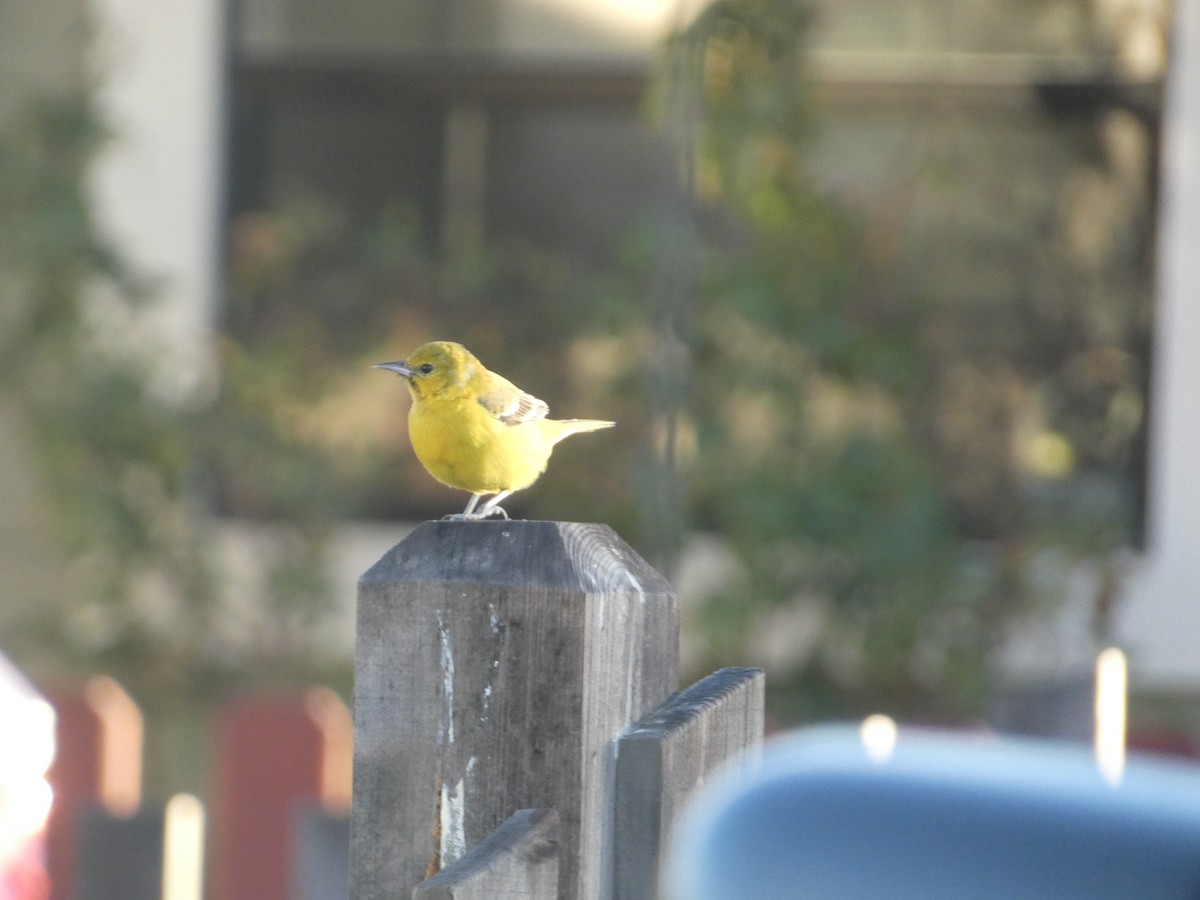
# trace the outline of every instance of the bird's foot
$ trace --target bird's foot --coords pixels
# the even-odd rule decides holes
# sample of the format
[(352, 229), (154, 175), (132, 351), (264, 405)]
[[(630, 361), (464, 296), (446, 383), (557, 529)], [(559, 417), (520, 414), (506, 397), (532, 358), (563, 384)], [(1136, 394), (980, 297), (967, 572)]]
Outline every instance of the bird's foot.
[(439, 521), (482, 521), (497, 516), (508, 521), (509, 516), (503, 508), (497, 506), (484, 511), (468, 513), (463, 513), (449, 514), (442, 517)]

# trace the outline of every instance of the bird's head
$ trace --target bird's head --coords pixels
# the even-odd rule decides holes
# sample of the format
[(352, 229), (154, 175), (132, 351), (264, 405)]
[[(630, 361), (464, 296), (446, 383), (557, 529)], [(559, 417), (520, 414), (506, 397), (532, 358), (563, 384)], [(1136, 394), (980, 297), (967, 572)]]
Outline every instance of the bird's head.
[(420, 399), (464, 387), (480, 368), (478, 360), (461, 344), (445, 341), (437, 341), (422, 345), (403, 360), (377, 364), (373, 367), (395, 372), (406, 380), (414, 398)]

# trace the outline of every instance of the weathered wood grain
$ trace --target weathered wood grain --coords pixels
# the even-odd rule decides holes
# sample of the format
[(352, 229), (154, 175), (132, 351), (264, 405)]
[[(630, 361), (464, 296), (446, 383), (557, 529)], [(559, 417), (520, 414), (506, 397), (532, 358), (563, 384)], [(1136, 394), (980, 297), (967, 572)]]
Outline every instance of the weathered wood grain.
[(465, 855), (413, 889), (412, 900), (555, 900), (558, 895), (560, 820), (555, 810), (521, 810), (511, 816), (483, 841)]
[(714, 768), (761, 744), (764, 724), (765, 679), (761, 669), (724, 668), (670, 698), (618, 737), (615, 773), (615, 803), (613, 900), (652, 900), (658, 896), (660, 857), (683, 804)]
[(667, 582), (605, 526), (531, 521), (425, 522), (360, 578), (356, 659), (354, 800), (351, 821), (351, 899), (405, 898), (416, 884), (479, 844), (516, 809), (553, 808), (561, 815), (560, 898), (590, 900), (601, 896), (606, 835), (610, 835), (605, 781), (611, 776), (611, 741), (627, 726), (661, 703), (677, 685), (679, 606)]

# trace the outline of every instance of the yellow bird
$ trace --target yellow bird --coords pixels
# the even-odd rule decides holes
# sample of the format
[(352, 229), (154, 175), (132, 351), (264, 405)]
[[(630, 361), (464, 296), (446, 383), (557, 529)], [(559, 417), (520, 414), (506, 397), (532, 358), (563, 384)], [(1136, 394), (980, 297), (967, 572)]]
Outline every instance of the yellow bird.
[[(428, 472), (442, 484), (472, 493), (463, 513), (446, 518), (475, 521), (496, 514), (508, 517), (498, 503), (515, 491), (529, 487), (545, 471), (553, 446), (568, 435), (611, 427), (615, 422), (583, 419), (555, 420), (547, 418), (549, 405), (489, 370), (461, 344), (443, 340), (422, 345), (405, 359), (373, 366), (396, 373), (406, 379), (413, 402), (409, 414), (409, 435), (415, 453)], [(484, 495), (494, 495), (476, 510)]]

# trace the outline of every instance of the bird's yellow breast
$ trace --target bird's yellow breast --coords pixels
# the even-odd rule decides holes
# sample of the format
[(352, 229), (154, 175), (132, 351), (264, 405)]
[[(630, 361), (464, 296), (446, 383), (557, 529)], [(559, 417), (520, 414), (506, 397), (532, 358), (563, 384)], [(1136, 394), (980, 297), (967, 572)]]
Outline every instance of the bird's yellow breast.
[(435, 401), (415, 400), (409, 415), (410, 440), (418, 459), (437, 480), (451, 487), (477, 493), (492, 493), (522, 489), (532, 484), (545, 469), (554, 441), (544, 430), (545, 420), (536, 420), (517, 425), (507, 425), (494, 418), (473, 398), (442, 398)]

